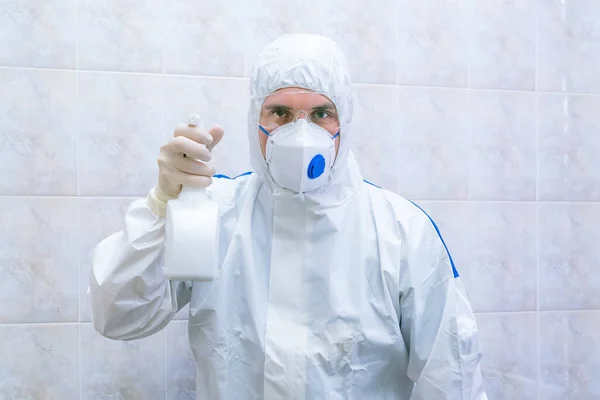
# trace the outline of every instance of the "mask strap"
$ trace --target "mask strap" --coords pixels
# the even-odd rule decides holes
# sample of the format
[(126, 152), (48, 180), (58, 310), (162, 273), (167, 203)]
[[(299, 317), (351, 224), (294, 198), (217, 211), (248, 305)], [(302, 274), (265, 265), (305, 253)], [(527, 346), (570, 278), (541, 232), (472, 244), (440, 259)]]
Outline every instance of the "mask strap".
[(259, 124), (259, 128), (267, 137), (271, 137), (270, 136), (269, 132), (265, 131), (267, 130)]
[(340, 135), (340, 131), (338, 131), (332, 138), (332, 140), (336, 140), (334, 139)]

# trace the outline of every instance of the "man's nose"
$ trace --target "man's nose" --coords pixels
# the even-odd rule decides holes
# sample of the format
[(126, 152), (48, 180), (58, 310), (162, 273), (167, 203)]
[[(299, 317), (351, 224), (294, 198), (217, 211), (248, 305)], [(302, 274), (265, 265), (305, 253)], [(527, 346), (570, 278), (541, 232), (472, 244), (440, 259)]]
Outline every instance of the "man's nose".
[(300, 110), (296, 115), (295, 119), (293, 120), (304, 119), (310, 121), (309, 115), (303, 110)]

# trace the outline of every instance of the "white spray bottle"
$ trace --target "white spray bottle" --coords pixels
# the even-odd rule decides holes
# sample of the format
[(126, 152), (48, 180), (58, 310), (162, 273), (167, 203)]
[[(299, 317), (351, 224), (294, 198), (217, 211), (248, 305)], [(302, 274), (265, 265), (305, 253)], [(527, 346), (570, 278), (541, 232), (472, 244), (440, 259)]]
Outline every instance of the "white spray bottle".
[[(166, 278), (173, 280), (211, 281), (217, 278), (219, 270), (219, 204), (211, 200), (205, 188), (184, 187), (177, 199), (171, 200), (167, 203), (164, 261), (163, 273)], [(197, 116), (191, 114), (187, 122), (191, 126), (198, 126), (203, 127)]]

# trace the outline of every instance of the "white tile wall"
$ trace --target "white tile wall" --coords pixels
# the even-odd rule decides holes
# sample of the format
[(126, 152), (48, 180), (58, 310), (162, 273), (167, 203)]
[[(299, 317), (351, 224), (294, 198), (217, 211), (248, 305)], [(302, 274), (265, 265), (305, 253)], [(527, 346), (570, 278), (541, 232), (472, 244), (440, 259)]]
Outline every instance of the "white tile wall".
[(397, 131), (398, 123), (398, 96), (397, 89), (390, 85), (375, 85), (359, 84), (354, 86), (354, 105), (356, 112), (352, 125), (355, 154), (362, 167), (362, 173), (372, 181), (391, 190), (396, 192), (399, 148), (400, 139), (399, 135), (391, 135), (387, 133)]
[(478, 315), (478, 324), (480, 331), (480, 337), (483, 343), (496, 343), (492, 346), (488, 345), (482, 361), (482, 371), (489, 398), (498, 400), (529, 399), (536, 399), (537, 387), (537, 317), (535, 312), (526, 313), (494, 313)]
[(600, 201), (600, 134), (600, 121), (598, 117), (600, 109), (600, 96), (548, 94), (538, 94), (538, 144), (539, 170), (538, 183), (540, 200), (549, 201), (589, 201), (596, 202)]
[(600, 13), (600, 2), (593, 0), (537, 0), (537, 52), (538, 56), (537, 65), (537, 89), (541, 91), (588, 93), (598, 94), (600, 90), (600, 81), (597, 74), (600, 69), (600, 25), (597, 20)]
[(397, 20), (398, 48), (389, 50), (396, 52), (398, 57), (397, 76), (397, 83), (401, 85), (447, 86), (448, 87), (463, 88), (467, 86), (469, 57), (469, 36), (468, 25), (471, 1), (435, 0), (397, 0), (398, 6), (398, 13), (393, 17)]
[(469, 167), (470, 133), (468, 129), (468, 93), (460, 89), (445, 89), (414, 87), (398, 87), (399, 105), (396, 111), (397, 127), (391, 131), (390, 135), (399, 136), (398, 151), (398, 168), (396, 173), (398, 184), (398, 193), (410, 199), (429, 199), (468, 200)]
[(600, 230), (597, 226), (600, 219), (600, 203), (544, 203), (539, 205), (540, 237), (540, 242), (539, 261), (540, 274), (539, 283), (540, 310), (595, 310), (600, 309), (600, 239)]
[(79, 72), (79, 194), (89, 196), (145, 196), (156, 181), (156, 161), (163, 138), (162, 130), (164, 107), (163, 85), (164, 77), (160, 75), (118, 74), (102, 72)]
[(576, 312), (549, 312), (540, 314), (539, 321), (539, 399), (550, 400), (577, 399), (595, 399), (600, 398), (600, 383), (598, 379), (600, 372), (600, 346), (598, 333), (600, 329), (600, 313), (596, 310)]
[(0, 181), (0, 192), (6, 195), (77, 195), (77, 75), (76, 71), (54, 70), (35, 70), (16, 68), (0, 68), (0, 132), (1, 136), (0, 151), (4, 172)]
[(244, 56), (245, 26), (247, 17), (246, 8), (248, 0), (240, 0), (224, 5), (221, 0), (206, 0), (197, 2), (186, 0), (164, 1), (163, 20), (164, 26), (163, 49), (164, 72), (172, 74), (204, 75), (219, 76), (234, 76), (241, 77), (244, 73)]
[(493, 0), (479, 1), (473, 0), (470, 12), (469, 31), (470, 46), (469, 53), (470, 66), (469, 73), (469, 86), (473, 88), (508, 89), (531, 91), (535, 89), (535, 42), (536, 28), (534, 22), (536, 13), (535, 1), (527, 0)]
[(503, 92), (485, 90), (471, 92), (469, 106), (471, 142), (469, 191), (471, 200), (499, 200), (532, 201), (536, 199), (536, 165), (535, 93)]
[(77, 254), (74, 250), (78, 239), (78, 222), (77, 201), (76, 197), (23, 197), (12, 196), (0, 198), (0, 274), (0, 324), (29, 323), (78, 322), (78, 291), (76, 285), (78, 274)]
[(166, 349), (165, 330), (144, 339), (132, 341), (117, 341), (107, 340), (96, 332), (91, 323), (82, 323), (80, 331), (81, 355), (81, 395), (83, 399), (108, 399), (112, 398), (129, 399), (160, 400), (165, 399), (165, 383)]
[(467, 244), (460, 249), (457, 255), (458, 265), (462, 265), (465, 286), (469, 289), (473, 308), (476, 312), (515, 311), (536, 311), (536, 222), (535, 203), (474, 202), (469, 204), (469, 211), (466, 220), (462, 222), (462, 231), (466, 231), (465, 238)]
[(536, 265), (536, 205), (532, 202), (498, 202), (429, 201), (420, 203), (437, 223), (451, 252), (469, 296), (474, 312), (489, 312), (536, 311), (537, 276)]
[(355, 0), (299, 1), (251, 0), (221, 1), (16, 0), (0, 2), (0, 155), (3, 171), (0, 180), (0, 308), (0, 399), (193, 399), (195, 374), (188, 343), (185, 309), (163, 332), (136, 342), (115, 342), (98, 336), (91, 325), (86, 292), (93, 245), (121, 227), (123, 211), (134, 198), (144, 196), (155, 180), (158, 148), (191, 110), (205, 115), (205, 125), (223, 124), (226, 134), (214, 157), (218, 172), (234, 176), (247, 170), (247, 79), (255, 57), (267, 42), (285, 32), (319, 32), (333, 37), (347, 54), (355, 83), (355, 148), (365, 178), (421, 203), (437, 221), (456, 262), (478, 317), (485, 354), (483, 368), (489, 399), (600, 399), (600, 171), (600, 2), (594, 0), (384, 0), (370, 5)]
[[(78, 0), (78, 47), (77, 56), (79, 69), (92, 70), (150, 72), (161, 72), (163, 65), (162, 26), (164, 20), (161, 0), (148, 0), (141, 2), (133, 0)], [(74, 29), (71, 34), (75, 34)]]
[(77, 42), (77, 0), (50, 0), (46, 1), (26, 0), (15, 0), (0, 2), (0, 65), (7, 66), (75, 69), (77, 56), (76, 52)]
[(3, 357), (0, 366), (0, 392), (5, 399), (40, 399), (49, 400), (78, 399), (80, 391), (79, 356), (81, 350), (79, 344), (79, 327), (77, 323), (66, 323), (62, 324), (40, 324), (0, 325), (0, 342), (2, 346)]
[(195, 400), (196, 364), (192, 354), (188, 339), (188, 321), (173, 321), (166, 327), (166, 343), (167, 349), (166, 372), (167, 372), (166, 383), (167, 399)]

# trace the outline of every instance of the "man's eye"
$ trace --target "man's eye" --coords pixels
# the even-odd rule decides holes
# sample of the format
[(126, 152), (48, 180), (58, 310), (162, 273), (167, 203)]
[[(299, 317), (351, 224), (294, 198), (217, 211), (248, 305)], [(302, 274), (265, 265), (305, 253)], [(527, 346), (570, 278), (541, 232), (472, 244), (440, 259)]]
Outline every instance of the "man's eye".
[(314, 112), (313, 115), (316, 119), (323, 119), (328, 117), (329, 116), (330, 116), (328, 112), (323, 110), (318, 110)]
[(288, 114), (287, 113), (285, 110), (281, 109), (274, 109), (273, 112), (273, 114), (280, 118), (284, 117)]

